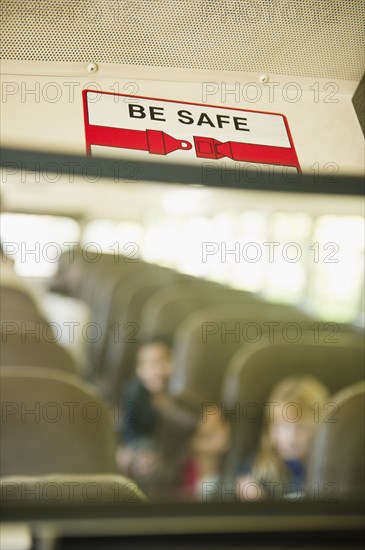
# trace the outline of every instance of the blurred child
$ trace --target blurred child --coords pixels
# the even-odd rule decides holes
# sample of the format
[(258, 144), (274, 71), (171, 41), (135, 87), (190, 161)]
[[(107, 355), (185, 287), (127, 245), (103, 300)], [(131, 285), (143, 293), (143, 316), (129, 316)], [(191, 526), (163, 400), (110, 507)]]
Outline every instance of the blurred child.
[(231, 426), (228, 420), (223, 416), (223, 412), (220, 406), (210, 403), (208, 404), (203, 404), (199, 420), (194, 433), (190, 441), (189, 450), (189, 454), (183, 465), (181, 475), (181, 486), (179, 492), (178, 498), (185, 500), (197, 500), (206, 501), (217, 497), (220, 491), (223, 472), (224, 458), (231, 445)]
[(261, 438), (256, 454), (243, 463), (238, 473), (237, 484), (237, 495), (240, 500), (259, 500), (267, 498), (291, 498), (304, 496), (307, 457), (310, 450), (313, 437), (319, 422), (318, 412), (323, 410), (323, 405), (328, 395), (328, 390), (319, 380), (312, 376), (286, 377), (274, 387), (267, 401)]
[(137, 479), (147, 477), (155, 470), (157, 461), (157, 453), (155, 443), (156, 430), (163, 410), (169, 406), (169, 398), (167, 389), (172, 370), (172, 351), (169, 343), (162, 338), (155, 338), (143, 343), (138, 350), (135, 375), (128, 381), (122, 393), (121, 400), (122, 419), (119, 444), (116, 457), (119, 468), (124, 475), (129, 475)]

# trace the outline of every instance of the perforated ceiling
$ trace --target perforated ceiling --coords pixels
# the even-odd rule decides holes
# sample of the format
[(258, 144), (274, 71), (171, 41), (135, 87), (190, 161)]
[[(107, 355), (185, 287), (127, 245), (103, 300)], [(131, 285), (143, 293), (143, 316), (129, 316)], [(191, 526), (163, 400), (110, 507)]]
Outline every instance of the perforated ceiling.
[(287, 75), (360, 80), (364, 70), (363, 26), (365, 15), (365, 3), (360, 0), (87, 0), (1, 0), (3, 24), (1, 58), (8, 60), (71, 62), (88, 62), (251, 72), (266, 72)]

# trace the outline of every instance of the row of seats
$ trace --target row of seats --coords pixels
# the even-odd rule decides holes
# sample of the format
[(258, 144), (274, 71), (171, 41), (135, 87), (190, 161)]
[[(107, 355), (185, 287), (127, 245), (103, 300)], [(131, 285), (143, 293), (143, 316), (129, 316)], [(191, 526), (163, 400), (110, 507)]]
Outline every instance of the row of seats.
[[(87, 261), (78, 250), (72, 263), (66, 254), (61, 259), (59, 272), (53, 283), (53, 290), (84, 301), (90, 306), (91, 320), (101, 327), (103, 337), (96, 342), (88, 343), (89, 376), (101, 396), (111, 403), (118, 399), (125, 380), (131, 375), (139, 343), (144, 337), (161, 336), (169, 337), (174, 343), (174, 370), (171, 381), (171, 393), (180, 398), (194, 397), (195, 402), (221, 402), (232, 410), (238, 402), (242, 407), (253, 402), (261, 408), (275, 382), (290, 374), (313, 374), (326, 384), (331, 394), (364, 379), (362, 335), (350, 327), (340, 327), (331, 344), (330, 331), (324, 326), (315, 333), (313, 329), (315, 321), (302, 311), (287, 305), (273, 305), (250, 293), (231, 289), (226, 286), (177, 273), (170, 269), (143, 262), (127, 262), (127, 258), (104, 255), (95, 263)], [(227, 462), (227, 467), (232, 473), (241, 459), (256, 447), (260, 424), (243, 418), (234, 424), (234, 443)], [(37, 342), (27, 362), (22, 364), (11, 351), (3, 364), (26, 366), (43, 366), (41, 355), (53, 358), (55, 349), (65, 351), (56, 344), (47, 349)], [(48, 367), (59, 365), (59, 369), (73, 373), (72, 369), (63, 368), (61, 355), (58, 360), (49, 361)], [(8, 319), (17, 318), (13, 307), (7, 306), (4, 310)], [(6, 341), (8, 351), (12, 337), (14, 344), (19, 336), (15, 334)], [(29, 309), (23, 308), (23, 314), (30, 323)], [(109, 327), (119, 327), (119, 339)], [(106, 445), (113, 457), (113, 450)]]
[[(91, 379), (101, 385), (104, 397), (111, 401), (119, 398), (121, 385), (130, 376), (139, 342), (145, 338), (162, 335), (174, 341), (176, 367), (172, 382), (172, 391), (179, 393), (193, 389), (204, 399), (216, 400), (222, 397), (220, 390), (227, 365), (239, 348), (252, 347), (263, 340), (273, 329), (272, 323), (279, 325), (275, 330), (275, 343), (294, 342), (296, 327), (287, 333), (286, 323), (298, 323), (303, 332), (310, 332), (315, 321), (303, 311), (291, 306), (279, 304), (269, 304), (253, 293), (235, 290), (220, 284), (179, 273), (167, 268), (140, 261), (132, 263), (122, 256), (116, 261), (115, 255), (103, 254), (96, 263), (86, 261), (79, 250), (73, 262), (69, 263), (69, 254), (61, 256), (59, 273), (54, 282), (54, 288), (87, 302), (91, 309), (91, 319), (100, 326), (103, 336), (97, 342), (89, 343), (88, 359), (92, 366)], [(348, 332), (353, 333), (353, 342), (357, 337), (361, 341), (362, 335), (350, 327), (343, 326), (338, 328), (345, 339)], [(330, 326), (327, 334), (317, 335), (317, 347), (327, 347), (331, 330)], [(255, 343), (255, 322), (259, 334)], [(232, 333), (238, 325), (239, 337)], [(209, 371), (209, 386), (204, 382)]]
[[(234, 290), (216, 283), (202, 280), (188, 275), (178, 273), (170, 269), (140, 261), (131, 263), (121, 256), (116, 263), (114, 255), (105, 254), (95, 263), (85, 262), (80, 253), (75, 255), (75, 261), (69, 265), (74, 284), (70, 290), (66, 267), (70, 258), (65, 254), (61, 258), (59, 275), (54, 284), (54, 289), (71, 293), (74, 297), (87, 301), (91, 308), (91, 319), (100, 326), (103, 336), (96, 342), (89, 344), (88, 359), (92, 366), (91, 378), (99, 383), (103, 390), (104, 397), (112, 401), (119, 398), (121, 385), (130, 375), (139, 343), (143, 338), (162, 335), (167, 338), (174, 339), (179, 326), (195, 311), (211, 305), (241, 305), (243, 310), (250, 304), (258, 304), (263, 302), (251, 293)], [(117, 339), (110, 327), (116, 327), (119, 332)], [(247, 317), (252, 319), (252, 310), (247, 312)], [(294, 308), (286, 308), (289, 314)], [(79, 268), (74, 267), (78, 262)]]
[[(364, 363), (362, 334), (352, 327), (319, 323), (303, 311), (288, 305), (269, 304), (252, 293), (235, 290), (216, 283), (177, 273), (172, 270), (140, 261), (131, 264), (121, 256), (116, 263), (114, 255), (104, 255), (94, 264), (86, 262), (79, 253), (75, 261), (80, 267), (71, 266), (72, 278), (67, 277), (67, 257), (63, 257), (55, 287), (89, 303), (93, 319), (105, 328), (105, 336), (95, 351), (95, 345), (90, 345), (90, 355), (95, 359), (93, 377), (107, 400), (113, 401), (119, 398), (121, 388), (132, 371), (140, 339), (160, 335), (168, 336), (174, 343), (174, 370), (170, 385), (171, 393), (180, 398), (192, 396), (200, 402), (223, 402), (227, 408), (234, 409), (236, 403), (245, 404), (252, 402), (262, 408), (272, 387), (281, 379), (288, 375), (312, 374), (321, 380), (333, 394), (364, 379)], [(227, 463), (227, 470), (234, 472), (241, 458), (250, 454), (258, 443), (259, 423), (242, 420), (234, 423), (234, 444)], [(124, 327), (128, 324), (139, 329), (135, 343), (125, 338), (114, 339), (107, 327), (114, 326)]]
[[(2, 404), (0, 461), (1, 467), (1, 499), (3, 503), (24, 501), (46, 503), (52, 498), (65, 503), (71, 484), (76, 487), (76, 495), (73, 490), (73, 503), (95, 502), (91, 496), (89, 501), (82, 489), (92, 485), (92, 494), (97, 494), (100, 503), (119, 503), (144, 502), (145, 497), (134, 483), (116, 474), (114, 461), (115, 441), (109, 411), (92, 390), (74, 376), (51, 370), (16, 367), (3, 367), (1, 371), (1, 400)], [(329, 496), (325, 491), (336, 485), (336, 498), (364, 498), (364, 408), (365, 382), (359, 382), (334, 395), (332, 399), (337, 405), (337, 421), (322, 424), (318, 432), (310, 462), (308, 483), (312, 488), (317, 483), (325, 498)], [(56, 490), (56, 497), (51, 496)]]
[(0, 498), (2, 504), (59, 505), (128, 504), (145, 502), (146, 498), (134, 482), (118, 474), (115, 461), (116, 440), (112, 414), (97, 394), (94, 387), (79, 377), (77, 366), (68, 351), (56, 342), (52, 335), (52, 328), (45, 315), (41, 305), (14, 274), (1, 287), (1, 353), (0, 386), (1, 410), (0, 445)]

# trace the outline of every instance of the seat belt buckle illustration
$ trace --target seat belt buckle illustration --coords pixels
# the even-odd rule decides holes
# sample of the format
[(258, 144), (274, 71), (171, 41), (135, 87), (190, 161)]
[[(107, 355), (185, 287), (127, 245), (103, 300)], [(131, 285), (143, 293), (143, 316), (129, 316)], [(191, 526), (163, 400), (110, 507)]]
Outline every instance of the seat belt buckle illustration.
[(200, 136), (194, 136), (194, 143), (197, 157), (209, 159), (220, 159), (226, 157), (235, 161), (287, 166), (294, 167), (301, 173), (299, 162), (294, 148), (280, 147), (275, 146), (259, 145), (242, 142), (228, 141), (223, 143), (213, 138), (209, 138)]

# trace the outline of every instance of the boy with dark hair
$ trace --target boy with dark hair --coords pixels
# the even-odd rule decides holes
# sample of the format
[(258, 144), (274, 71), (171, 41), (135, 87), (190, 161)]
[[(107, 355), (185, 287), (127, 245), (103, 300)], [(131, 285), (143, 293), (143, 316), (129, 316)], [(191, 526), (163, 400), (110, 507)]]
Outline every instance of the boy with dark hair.
[(170, 401), (167, 390), (172, 370), (172, 352), (170, 342), (163, 337), (156, 337), (141, 343), (137, 355), (135, 374), (124, 387), (121, 398), (122, 414), (122, 421), (120, 433), (120, 444), (117, 451), (117, 462), (120, 469), (124, 474), (137, 478), (142, 478), (150, 476), (156, 468), (157, 459), (156, 440), (156, 433), (160, 419), (164, 411), (169, 405)]

